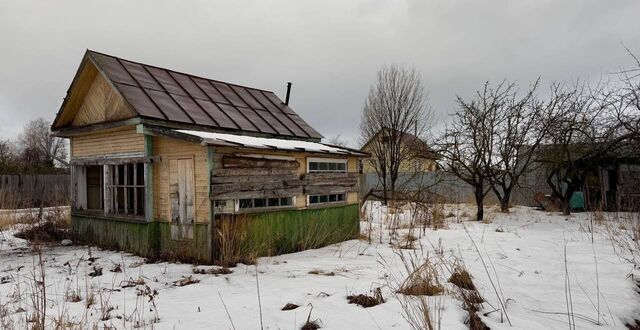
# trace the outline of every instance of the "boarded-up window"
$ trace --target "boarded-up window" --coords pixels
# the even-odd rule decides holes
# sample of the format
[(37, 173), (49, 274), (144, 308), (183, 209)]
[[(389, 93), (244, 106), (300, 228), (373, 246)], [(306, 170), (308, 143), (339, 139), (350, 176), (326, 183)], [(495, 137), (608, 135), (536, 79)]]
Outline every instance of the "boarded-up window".
[(194, 161), (193, 157), (189, 158), (173, 159), (169, 160), (169, 192), (171, 204), (172, 239), (193, 239), (193, 225), (195, 216), (194, 212), (195, 208)]

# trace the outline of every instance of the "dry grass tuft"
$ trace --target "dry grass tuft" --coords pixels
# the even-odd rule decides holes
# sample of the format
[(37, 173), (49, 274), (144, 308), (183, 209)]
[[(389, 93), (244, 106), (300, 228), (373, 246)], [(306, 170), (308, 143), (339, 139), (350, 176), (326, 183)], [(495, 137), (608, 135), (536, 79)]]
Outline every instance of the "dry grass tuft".
[(315, 275), (331, 276), (335, 276), (336, 274), (335, 272), (331, 271), (332, 272), (327, 272), (323, 270), (318, 269), (314, 269), (312, 270), (307, 273)]
[(316, 330), (321, 328), (317, 321), (315, 320), (311, 321), (307, 321), (301, 328), (301, 330)]
[(83, 299), (82, 298), (79, 293), (73, 290), (70, 290), (65, 293), (65, 301), (72, 302), (79, 302)]
[(14, 236), (18, 238), (25, 239), (30, 241), (47, 242), (58, 242), (64, 239), (68, 239), (70, 236), (68, 223), (64, 221), (44, 221), (46, 222), (39, 223), (29, 226), (23, 230), (17, 232)]
[(212, 268), (208, 269), (198, 268), (194, 267), (192, 270), (194, 274), (202, 274), (217, 275), (215, 276), (221, 275), (225, 275), (233, 273), (234, 272), (230, 269), (226, 267), (216, 268)]
[(193, 284), (196, 284), (200, 282), (200, 280), (199, 279), (193, 278), (194, 277), (190, 275), (188, 276), (184, 276), (180, 279), (173, 282), (173, 285), (176, 286), (181, 287)]
[(283, 311), (286, 311), (296, 309), (301, 306), (292, 303), (288, 303), (280, 309)]
[(405, 295), (420, 296), (424, 295), (429, 296), (434, 296), (443, 293), (445, 290), (438, 277), (438, 271), (435, 266), (428, 259), (423, 264), (416, 268), (405, 280), (397, 291), (397, 292)]
[(374, 291), (373, 296), (365, 295), (366, 294), (350, 295), (346, 297), (350, 304), (356, 304), (361, 306), (365, 308), (372, 307), (381, 304), (385, 302), (384, 298), (382, 296), (380, 288), (376, 288)]
[(457, 266), (456, 268), (451, 276), (447, 281), (451, 283), (462, 289), (471, 290), (476, 290), (476, 288), (469, 273), (465, 270)]

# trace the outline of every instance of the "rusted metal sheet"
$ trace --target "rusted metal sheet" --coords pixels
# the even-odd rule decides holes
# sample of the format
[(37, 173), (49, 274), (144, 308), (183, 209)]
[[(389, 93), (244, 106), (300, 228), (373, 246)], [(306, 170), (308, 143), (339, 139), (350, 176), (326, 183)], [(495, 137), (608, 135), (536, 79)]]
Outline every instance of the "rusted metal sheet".
[(126, 100), (140, 116), (184, 124), (191, 124), (225, 130), (251, 132), (270, 135), (276, 137), (283, 136), (315, 141), (323, 137), (309, 125), (272, 92), (227, 83), (194, 76), (127, 60), (100, 53), (89, 51), (90, 56), (99, 68), (121, 93)]

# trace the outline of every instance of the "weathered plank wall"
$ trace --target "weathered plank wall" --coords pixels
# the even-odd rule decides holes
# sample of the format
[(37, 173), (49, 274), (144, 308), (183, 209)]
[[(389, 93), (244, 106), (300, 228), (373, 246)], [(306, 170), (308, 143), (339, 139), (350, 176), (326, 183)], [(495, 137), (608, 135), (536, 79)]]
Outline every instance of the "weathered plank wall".
[(70, 205), (70, 176), (67, 174), (60, 175), (0, 175), (0, 209), (31, 208), (40, 206), (40, 201), (42, 201), (44, 207), (53, 206)]
[[(254, 198), (274, 196), (296, 196), (296, 208), (306, 208), (306, 194), (312, 194), (346, 192), (347, 196), (346, 203), (351, 204), (359, 202), (358, 194), (357, 157), (347, 157), (347, 169), (349, 173), (317, 173), (307, 174), (307, 157), (318, 158), (318, 155), (301, 152), (292, 153), (272, 151), (260, 151), (255, 154), (271, 157), (286, 157), (286, 159), (266, 159), (246, 157), (251, 152), (241, 149), (224, 147), (215, 149), (213, 160), (213, 170), (211, 180), (211, 198), (216, 199)], [(341, 158), (334, 156), (325, 156), (329, 158)]]

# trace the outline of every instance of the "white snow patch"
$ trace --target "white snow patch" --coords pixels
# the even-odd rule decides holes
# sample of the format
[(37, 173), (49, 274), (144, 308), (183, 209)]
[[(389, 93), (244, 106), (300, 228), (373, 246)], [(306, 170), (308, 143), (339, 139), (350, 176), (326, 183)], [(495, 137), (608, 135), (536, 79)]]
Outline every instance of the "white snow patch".
[(345, 149), (329, 146), (321, 143), (295, 140), (268, 138), (230, 134), (207, 132), (188, 130), (174, 130), (180, 133), (196, 136), (204, 139), (205, 143), (215, 144), (218, 141), (236, 143), (249, 147), (269, 149), (275, 148), (283, 150), (289, 150), (296, 151), (301, 149), (312, 152), (324, 152), (338, 154), (349, 154), (353, 152)]
[[(226, 306), (236, 329), (254, 329), (260, 327), (256, 282), (256, 269), (259, 282), (264, 329), (299, 329), (313, 305), (312, 318), (321, 321), (322, 329), (410, 329), (392, 286), (393, 278), (401, 278), (407, 275), (398, 254), (389, 243), (386, 208), (377, 203), (367, 205), (367, 221), (361, 222), (361, 231), (366, 237), (371, 227), (372, 244), (362, 240), (352, 240), (318, 249), (274, 257), (260, 258), (257, 265), (237, 265), (229, 275), (192, 275), (193, 265), (168, 263), (144, 264), (141, 258), (130, 254), (80, 246), (47, 246), (44, 250), (49, 323), (59, 314), (66, 313), (72, 321), (85, 323), (89, 328), (96, 324), (131, 329), (135, 318), (150, 320), (154, 315), (147, 297), (137, 295), (136, 287), (121, 288), (125, 280), (143, 278), (150, 289), (159, 291), (155, 299), (160, 320), (152, 326), (158, 329), (196, 329), (207, 328), (232, 329), (231, 323), (225, 311)], [(434, 248), (441, 244), (447, 257), (460, 256), (470, 271), (480, 292), (488, 302), (482, 305), (480, 317), (492, 329), (563, 329), (567, 327), (565, 284), (564, 244), (567, 244), (567, 266), (577, 329), (625, 329), (624, 324), (640, 316), (640, 300), (634, 281), (627, 276), (633, 271), (632, 266), (618, 256), (603, 226), (597, 224), (591, 236), (589, 213), (566, 216), (518, 207), (507, 215), (491, 210), (486, 212), (493, 221), (488, 224), (466, 221), (464, 213), (473, 214), (473, 208), (450, 204), (444, 211), (454, 215), (448, 219), (448, 229), (434, 231), (429, 228), (416, 242), (416, 250), (401, 250), (419, 258), (427, 254), (434, 255)], [(30, 292), (39, 257), (30, 251), (25, 241), (13, 237), (11, 232), (0, 232), (0, 276), (9, 278), (8, 282), (0, 285), (0, 304), (8, 308), (7, 318), (13, 321), (16, 328), (24, 328), (31, 309)], [(465, 313), (460, 302), (451, 295), (442, 297), (442, 329), (469, 329), (464, 323)], [(366, 309), (346, 302), (346, 295), (367, 293), (380, 286), (386, 303)], [(490, 306), (499, 306), (496, 294), (470, 237), (475, 242), (485, 262), (494, 264), (488, 271), (505, 300), (512, 328)], [(199, 283), (181, 287), (174, 286), (173, 282), (191, 274)], [(64, 297), (67, 290), (78, 290), (83, 300), (79, 302), (65, 302)], [(102, 308), (107, 305), (113, 306), (110, 320), (99, 321)], [(96, 304), (87, 309), (85, 305), (87, 293), (96, 295)], [(312, 270), (335, 272), (335, 277), (309, 274)], [(279, 310), (288, 302), (300, 305), (298, 309), (287, 311)], [(103, 268), (103, 276), (89, 277), (95, 266)], [(116, 264), (122, 265), (122, 273), (114, 273), (109, 271)], [(594, 251), (598, 266), (598, 283), (596, 279)], [(14, 313), (19, 306), (28, 312)], [(595, 294), (599, 282), (600, 300)], [(88, 259), (90, 255), (97, 258), (92, 264)], [(590, 320), (598, 320), (603, 324), (598, 326)], [(599, 301), (600, 316), (596, 313)]]

